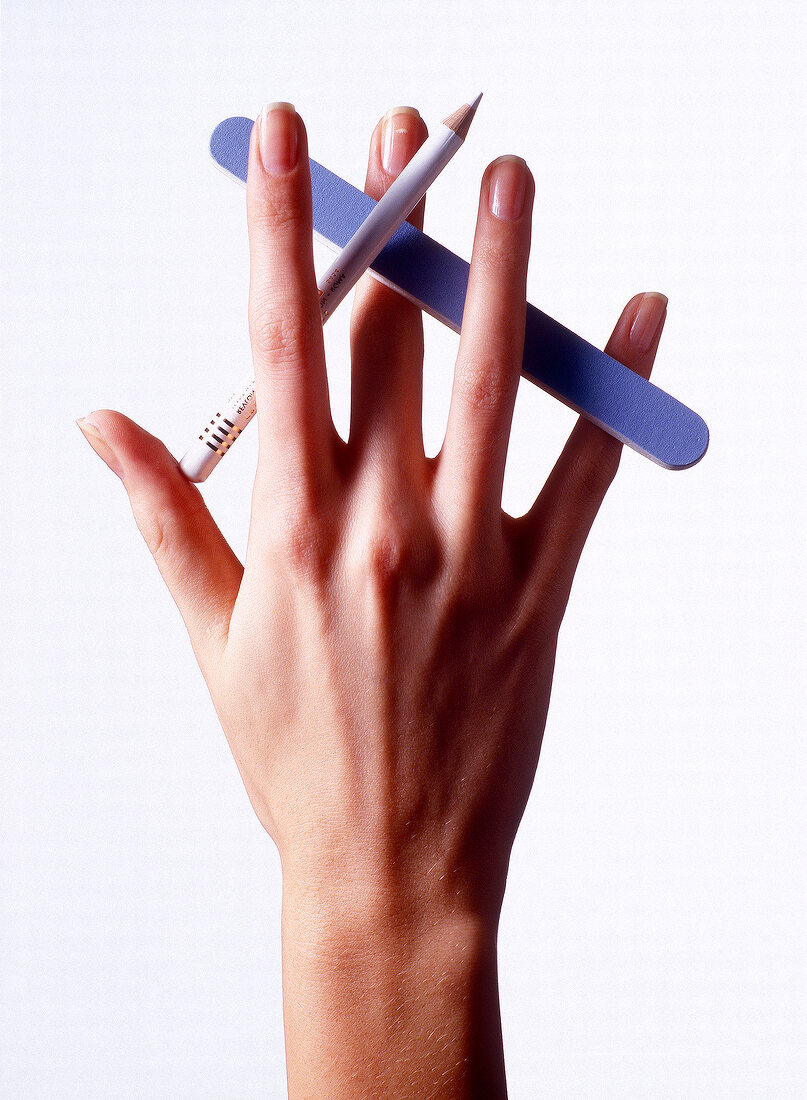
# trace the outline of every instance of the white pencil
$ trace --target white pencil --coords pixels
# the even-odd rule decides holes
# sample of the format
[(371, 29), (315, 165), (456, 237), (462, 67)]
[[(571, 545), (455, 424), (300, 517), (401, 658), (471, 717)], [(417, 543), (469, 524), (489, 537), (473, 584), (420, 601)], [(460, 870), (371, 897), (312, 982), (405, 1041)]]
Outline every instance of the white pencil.
[[(415, 154), (339, 254), (320, 282), (320, 305), (323, 324), (371, 264), (427, 191), (429, 187), (463, 143), (481, 98), (481, 93), (471, 104), (465, 104), (446, 118)], [(249, 382), (227, 400), (180, 461), (180, 467), (190, 482), (204, 482), (256, 413), (254, 382)]]

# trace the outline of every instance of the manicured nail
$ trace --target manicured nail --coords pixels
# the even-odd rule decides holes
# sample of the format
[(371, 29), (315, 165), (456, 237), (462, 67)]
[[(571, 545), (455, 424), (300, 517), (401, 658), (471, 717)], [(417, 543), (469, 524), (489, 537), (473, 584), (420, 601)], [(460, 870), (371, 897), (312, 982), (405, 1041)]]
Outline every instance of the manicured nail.
[(286, 101), (267, 104), (258, 116), (261, 160), (266, 171), (273, 174), (283, 173), (293, 168), (297, 162), (297, 116), (294, 106)]
[(98, 426), (88, 417), (77, 419), (76, 423), (95, 452), (118, 477), (123, 480), (123, 471), (113, 451), (104, 439)]
[(524, 209), (527, 187), (527, 163), (521, 158), (510, 154), (497, 159), (494, 163), (489, 183), (489, 207), (494, 216), (502, 220), (514, 221), (520, 217)]
[(637, 351), (644, 353), (649, 350), (658, 332), (665, 314), (668, 301), (668, 297), (659, 292), (645, 292), (640, 302), (629, 332), (629, 339), (631, 344)]
[(417, 150), (417, 139), (419, 131), (419, 113), (415, 108), (404, 106), (394, 108), (387, 112), (382, 121), (381, 148), (381, 158), (384, 171), (390, 175), (397, 176), (409, 161)]

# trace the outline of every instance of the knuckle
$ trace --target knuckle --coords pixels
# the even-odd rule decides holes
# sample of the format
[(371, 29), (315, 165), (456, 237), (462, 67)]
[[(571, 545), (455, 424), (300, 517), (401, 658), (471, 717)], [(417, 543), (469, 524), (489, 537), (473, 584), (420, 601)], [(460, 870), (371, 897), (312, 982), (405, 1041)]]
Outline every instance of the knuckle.
[(517, 651), (538, 655), (538, 660), (554, 660), (554, 652), (569, 593), (568, 584), (565, 588), (557, 576), (549, 577), (539, 590), (526, 593), (504, 629), (507, 643)]
[(137, 525), (148, 549), (155, 559), (159, 558), (165, 544), (166, 530), (166, 525), (159, 513), (151, 510), (138, 512), (136, 519)]
[(621, 448), (616, 440), (606, 437), (600, 446), (588, 450), (575, 459), (571, 472), (571, 480), (577, 500), (586, 501), (593, 500), (597, 502), (601, 499), (615, 478), (620, 462)]
[(496, 604), (505, 586), (505, 579), (502, 573), (493, 566), (486, 553), (482, 552), (483, 545), (480, 541), (473, 545), (470, 543), (455, 553), (449, 588), (456, 606), (468, 613), (483, 607), (492, 606)]
[(336, 548), (339, 540), (338, 498), (332, 494), (332, 485), (325, 484), (311, 468), (306, 468), (302, 482), (292, 491), (278, 479), (276, 471), (267, 468), (266, 464), (259, 461), (253, 486), (250, 525), (250, 537), (272, 563), (276, 570), (304, 586), (323, 588), (331, 575)]
[(151, 498), (133, 497), (131, 503), (137, 525), (149, 550), (161, 567), (168, 565), (180, 560), (183, 549), (190, 539), (194, 538), (199, 528), (211, 519), (202, 497), (190, 502), (182, 498), (182, 493), (165, 486), (160, 494)]
[(471, 408), (483, 411), (494, 411), (499, 409), (508, 398), (512, 382), (510, 378), (504, 375), (499, 365), (491, 360), (477, 362), (466, 381), (466, 399)]
[(412, 546), (409, 534), (402, 525), (389, 523), (370, 533), (365, 541), (360, 559), (362, 572), (374, 589), (385, 591), (395, 588), (407, 571), (412, 557)]
[(256, 226), (261, 233), (274, 235), (288, 231), (302, 230), (307, 220), (307, 212), (300, 202), (293, 188), (276, 181), (273, 187), (264, 190), (252, 211)]
[(183, 513), (180, 502), (169, 488), (163, 488), (159, 494), (147, 496), (143, 494), (133, 495), (130, 501), (137, 525), (149, 551), (159, 563), (168, 557), (181, 535), (184, 527), (188, 526), (190, 520)]
[(282, 365), (305, 358), (309, 350), (310, 340), (309, 327), (302, 317), (293, 313), (275, 312), (265, 309), (259, 308), (251, 311), (250, 322), (250, 337), (253, 351), (263, 359), (271, 364)]
[(418, 587), (428, 583), (437, 573), (440, 567), (440, 550), (436, 539), (425, 524), (419, 524), (400, 516), (388, 515), (375, 522), (369, 533), (364, 535), (354, 556), (355, 566), (359, 574), (376, 594), (388, 597), (394, 595), (404, 583)]
[(482, 271), (487, 277), (496, 277), (509, 274), (516, 268), (516, 257), (513, 248), (505, 243), (488, 239), (480, 244), (473, 255), (472, 260)]
[(330, 570), (331, 548), (327, 530), (321, 520), (314, 515), (303, 511), (285, 523), (279, 539), (281, 554), (287, 568), (296, 580), (320, 586), (325, 580)]
[(412, 323), (420, 321), (420, 310), (411, 302), (405, 299), (390, 287), (368, 276), (361, 289), (351, 317), (351, 335), (354, 341), (359, 340), (363, 343), (369, 341), (374, 342), (379, 350), (396, 346), (394, 341), (405, 336), (411, 339)]

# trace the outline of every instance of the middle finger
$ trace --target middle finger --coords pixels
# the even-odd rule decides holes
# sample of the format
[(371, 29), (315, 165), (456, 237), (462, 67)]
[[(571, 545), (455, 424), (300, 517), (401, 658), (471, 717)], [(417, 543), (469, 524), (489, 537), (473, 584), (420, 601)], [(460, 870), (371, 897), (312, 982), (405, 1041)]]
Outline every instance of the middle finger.
[[(351, 415), (349, 447), (357, 458), (372, 447), (383, 468), (411, 470), (413, 463), (423, 462), (422, 416), (423, 326), (420, 308), (366, 272), (356, 287), (350, 326), (351, 358)], [(427, 138), (427, 127), (414, 108), (398, 107), (388, 112), (376, 127), (371, 138), (365, 192), (378, 201)], [(424, 198), (410, 214), (407, 220), (421, 230), (423, 225)]]

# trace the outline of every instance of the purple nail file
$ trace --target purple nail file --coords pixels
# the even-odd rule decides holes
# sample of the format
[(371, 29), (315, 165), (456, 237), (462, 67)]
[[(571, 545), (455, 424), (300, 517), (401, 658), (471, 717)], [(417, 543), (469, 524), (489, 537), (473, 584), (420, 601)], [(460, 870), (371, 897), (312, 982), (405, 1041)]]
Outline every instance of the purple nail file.
[[(698, 414), (528, 303), (522, 371), (524, 376), (629, 446), (667, 469), (684, 469), (697, 463), (705, 454), (709, 440), (708, 427)], [(371, 265), (372, 273), (456, 332), (460, 332), (469, 272), (468, 263), (405, 221)], [(314, 234), (331, 248), (342, 249), (376, 203), (367, 195), (311, 159)], [(209, 149), (216, 163), (240, 183), (246, 183), (252, 119), (234, 116), (221, 122), (213, 132)]]

